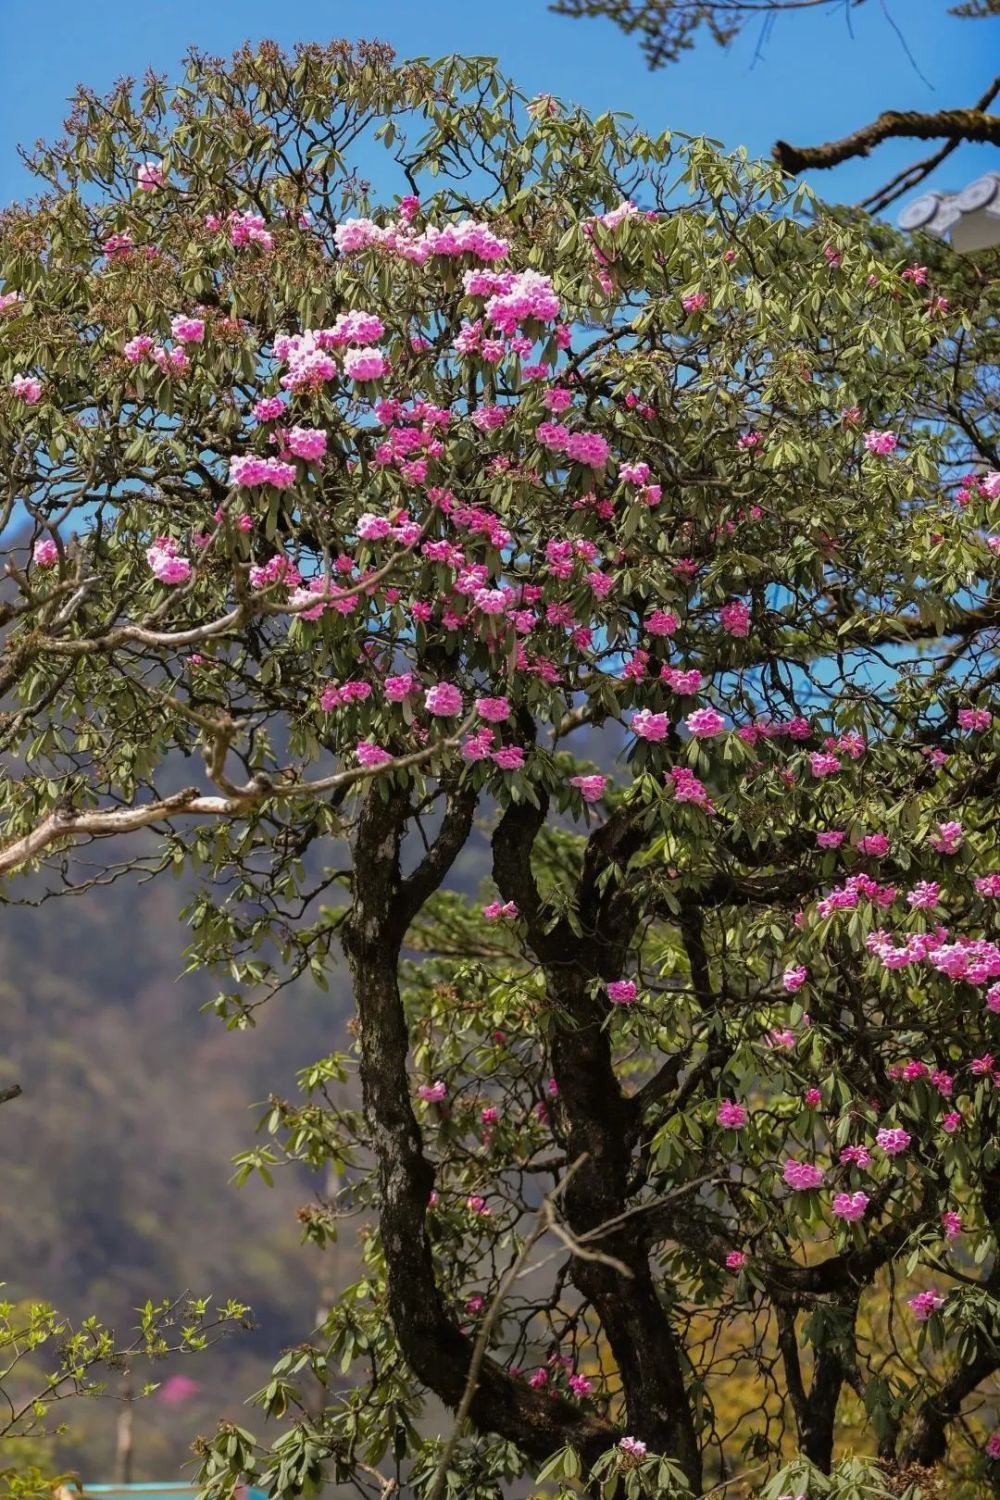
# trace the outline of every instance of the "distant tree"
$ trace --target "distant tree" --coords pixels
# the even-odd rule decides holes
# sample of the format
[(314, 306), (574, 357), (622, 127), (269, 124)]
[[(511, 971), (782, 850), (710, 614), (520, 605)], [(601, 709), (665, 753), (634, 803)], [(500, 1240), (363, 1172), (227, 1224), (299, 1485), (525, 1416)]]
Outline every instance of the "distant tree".
[(0, 1301), (0, 1492), (12, 1500), (51, 1500), (55, 1486), (72, 1484), (79, 1476), (53, 1474), (52, 1447), (64, 1429), (59, 1420), (67, 1402), (118, 1395), (116, 1382), (142, 1368), (151, 1377), (143, 1384), (133, 1384), (134, 1399), (140, 1400), (157, 1389), (160, 1363), (172, 1355), (190, 1355), (203, 1350), (234, 1327), (247, 1323), (248, 1309), (233, 1303), (213, 1309), (209, 1302), (186, 1297), (173, 1302), (145, 1305), (130, 1338), (122, 1338), (92, 1317), (76, 1327), (47, 1304)]
[[(334, 1481), (382, 1493), (484, 1497), (530, 1473), (564, 1494), (717, 1496), (730, 1479), (763, 1495), (980, 1495), (996, 1468), (988, 1425), (1000, 1355), (997, 778), (996, 279), (932, 246), (919, 266), (887, 230), (797, 215), (776, 167), (523, 96), (481, 59), (397, 65), (386, 47), (265, 45), (224, 61), (193, 52), (181, 87), (157, 78), (75, 97), (64, 140), (31, 155), (43, 195), (0, 222), (0, 463), (6, 482), (0, 870), (71, 890), (137, 869), (198, 871), (189, 962), (224, 974), (217, 1013), (238, 1028), (293, 977), (324, 984), (343, 953), (357, 1009), (345, 1046), (304, 1073), (302, 1102), (275, 1099), (241, 1177), (304, 1161), (333, 1184), (301, 1217), (316, 1244), (360, 1224), (365, 1275), (341, 1291), (315, 1339), (285, 1355), (258, 1402), (287, 1425), (270, 1448), (231, 1424), (201, 1446), (205, 1481), (220, 1495), (251, 1474), (282, 1498)], [(332, 1089), (360, 1077), (362, 1106), (345, 1108)], [(457, 876), (485, 882), (481, 904), (459, 898)]]
[[(555, 0), (550, 9), (572, 17), (608, 17), (628, 35), (638, 34), (648, 65), (654, 69), (676, 61), (696, 44), (703, 30), (718, 44), (727, 47), (747, 26), (758, 25), (762, 45), (778, 17), (812, 11), (843, 15), (849, 23), (850, 13), (868, 0)], [(815, 146), (797, 147), (779, 139), (772, 152), (779, 165), (793, 177), (805, 171), (832, 168), (850, 159), (866, 155), (887, 139), (943, 140), (946, 144), (930, 156), (912, 164), (864, 201), (862, 207), (879, 212), (918, 184), (964, 141), (1000, 143), (1000, 115), (989, 111), (1000, 93), (1000, 79), (998, 75), (972, 105), (928, 112), (890, 108), (843, 139)], [(947, 6), (940, 0), (942, 12), (966, 19), (986, 19), (1000, 16), (1000, 0), (969, 0)], [(899, 31), (905, 28), (907, 9), (901, 6)]]

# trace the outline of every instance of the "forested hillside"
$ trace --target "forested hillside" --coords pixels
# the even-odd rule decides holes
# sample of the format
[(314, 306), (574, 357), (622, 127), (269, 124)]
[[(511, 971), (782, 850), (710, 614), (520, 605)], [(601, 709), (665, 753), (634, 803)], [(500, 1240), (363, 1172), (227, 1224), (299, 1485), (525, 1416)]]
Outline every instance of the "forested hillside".
[[(306, 1176), (279, 1175), (270, 1191), (256, 1178), (242, 1189), (233, 1187), (231, 1157), (253, 1143), (260, 1103), (277, 1084), (292, 1092), (296, 1069), (331, 1049), (342, 1035), (346, 1011), (336, 986), (325, 996), (306, 984), (289, 990), (263, 1012), (259, 1028), (233, 1034), (202, 1008), (213, 992), (206, 976), (181, 977), (185, 928), (177, 919), (185, 895), (180, 884), (162, 876), (144, 886), (131, 882), (34, 907), (5, 906), (0, 933), (3, 975), (0, 1014), (0, 1082), (20, 1081), (25, 1095), (3, 1107), (4, 1155), (0, 1216), (6, 1296), (48, 1299), (77, 1318), (93, 1313), (124, 1331), (137, 1304), (184, 1291), (241, 1299), (252, 1305), (258, 1327), (177, 1368), (200, 1383), (199, 1391), (178, 1405), (154, 1397), (135, 1410), (136, 1478), (163, 1476), (184, 1461), (192, 1434), (238, 1406), (258, 1386), (280, 1347), (309, 1335), (323, 1271), (319, 1252), (300, 1245), (296, 1211), (319, 1187)], [(110, 1478), (117, 1403), (77, 1403), (66, 1415), (74, 1430), (63, 1455), (93, 1481)]]

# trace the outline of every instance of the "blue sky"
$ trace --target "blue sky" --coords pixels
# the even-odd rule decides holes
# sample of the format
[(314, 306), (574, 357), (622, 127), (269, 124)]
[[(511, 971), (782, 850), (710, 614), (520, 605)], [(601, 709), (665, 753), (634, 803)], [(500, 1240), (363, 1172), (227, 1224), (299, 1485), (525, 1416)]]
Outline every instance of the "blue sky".
[[(390, 42), (400, 55), (494, 54), (528, 93), (547, 91), (577, 100), (592, 110), (628, 109), (642, 126), (706, 134), (763, 155), (778, 135), (797, 144), (811, 144), (844, 134), (887, 107), (927, 109), (970, 104), (985, 86), (998, 50), (1000, 21), (962, 22), (946, 15), (948, 0), (870, 0), (851, 12), (852, 39), (844, 7), (780, 17), (760, 58), (755, 58), (759, 30), (754, 26), (726, 53), (705, 40), (680, 63), (652, 75), (646, 70), (636, 43), (604, 20), (575, 20), (552, 15), (541, 0), (381, 0), (378, 5), (351, 0), (123, 0), (36, 0), (35, 5), (0, 5), (0, 54), (5, 85), (0, 93), (0, 205), (30, 192), (29, 180), (16, 157), (15, 146), (58, 134), (66, 96), (79, 80), (103, 89), (124, 73), (141, 74), (147, 65), (176, 75), (178, 61), (189, 42), (224, 54), (248, 38), (272, 37), (281, 42), (367, 36)], [(814, 177), (813, 185), (827, 197), (850, 202), (877, 186), (918, 153), (913, 143), (888, 143), (874, 157)], [(984, 170), (1000, 168), (1000, 149), (966, 145), (929, 185), (960, 187)], [(920, 74), (893, 29), (889, 16), (897, 20)]]

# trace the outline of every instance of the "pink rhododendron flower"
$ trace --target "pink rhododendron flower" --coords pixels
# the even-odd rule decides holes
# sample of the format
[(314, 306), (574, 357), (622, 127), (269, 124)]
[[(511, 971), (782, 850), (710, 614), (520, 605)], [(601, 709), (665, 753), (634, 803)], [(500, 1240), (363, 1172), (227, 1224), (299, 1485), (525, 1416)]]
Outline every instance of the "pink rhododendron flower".
[(182, 315), (177, 315), (171, 321), (171, 336), (179, 343), (200, 343), (204, 340), (205, 326), (204, 319)]
[(905, 1152), (909, 1146), (912, 1138), (904, 1128), (884, 1128), (877, 1131), (876, 1140), (878, 1147), (889, 1156), (894, 1156)]
[(297, 457), (310, 461), (316, 461), (325, 455), (327, 447), (327, 432), (322, 429), (312, 429), (294, 425), (285, 435), (288, 450)]
[(38, 567), (47, 568), (54, 566), (59, 561), (59, 550), (55, 541), (51, 538), (43, 538), (35, 543), (32, 554), (33, 560)]
[(934, 1289), (913, 1295), (907, 1299), (907, 1304), (918, 1322), (925, 1322), (944, 1305), (946, 1298)]
[(858, 1191), (852, 1193), (841, 1192), (833, 1196), (831, 1205), (832, 1211), (835, 1216), (849, 1222), (855, 1222), (861, 1220), (864, 1216), (870, 1200), (864, 1192)]
[(722, 731), (725, 725), (725, 721), (722, 715), (712, 708), (704, 708), (695, 711), (685, 719), (685, 725), (693, 737), (701, 739), (713, 737)]
[(748, 1257), (745, 1252), (734, 1250), (727, 1253), (725, 1259), (725, 1264), (728, 1269), (738, 1272), (743, 1269), (747, 1261)]
[(751, 614), (750, 610), (746, 604), (737, 600), (727, 604), (720, 609), (719, 616), (722, 627), (727, 633), (735, 637), (746, 637), (749, 633)]
[(297, 477), (294, 465), (286, 464), (273, 457), (261, 458), (255, 455), (236, 456), (230, 460), (230, 477), (233, 483), (242, 487), (252, 487), (267, 485), (280, 489), (286, 489), (295, 483)]
[(631, 1436), (623, 1436), (619, 1441), (618, 1447), (621, 1453), (631, 1466), (642, 1462), (647, 1457), (647, 1444)]
[(598, 801), (603, 795), (607, 782), (608, 777), (599, 774), (577, 776), (570, 778), (569, 784), (579, 790), (584, 801), (591, 803)]
[(785, 990), (793, 993), (798, 991), (806, 982), (809, 976), (808, 968), (802, 965), (798, 965), (786, 969), (782, 977), (783, 986)]
[(891, 431), (881, 431), (872, 429), (864, 435), (864, 445), (867, 451), (880, 456), (886, 456), (892, 453), (897, 445), (897, 435)]
[(836, 849), (840, 847), (846, 838), (846, 832), (839, 830), (829, 830), (816, 832), (816, 844), (823, 849)]
[(654, 713), (646, 709), (642, 709), (635, 713), (632, 718), (630, 727), (636, 736), (654, 742), (662, 741), (669, 731), (670, 726), (668, 716), (664, 713)]
[(350, 378), (359, 382), (377, 380), (385, 373), (386, 365), (384, 356), (377, 350), (366, 348), (351, 348), (346, 351), (343, 361), (344, 373)]
[(950, 855), (959, 852), (964, 839), (964, 831), (961, 823), (954, 821), (938, 823), (936, 833), (929, 835), (929, 842), (937, 852)]
[(462, 708), (462, 696), (460, 690), (451, 683), (438, 683), (426, 690), (425, 695), (425, 707), (433, 715), (443, 717), (451, 717), (460, 713)]
[(940, 887), (938, 883), (921, 881), (906, 896), (907, 901), (914, 909), (924, 909), (934, 907), (938, 903), (940, 896)]
[(447, 1096), (447, 1087), (444, 1081), (438, 1080), (432, 1085), (420, 1085), (417, 1089), (418, 1097), (427, 1102), (439, 1102)]
[(36, 378), (17, 374), (11, 379), (10, 389), (13, 396), (27, 405), (34, 405), (40, 401), (43, 389), (42, 383)]
[(493, 921), (503, 919), (514, 919), (519, 915), (517, 905), (513, 902), (502, 903), (497, 901), (486, 905), (482, 910), (483, 917), (488, 921)]
[(169, 585), (175, 585), (186, 582), (192, 575), (192, 566), (188, 558), (180, 555), (177, 542), (168, 537), (158, 537), (146, 552), (147, 561), (154, 576), (159, 582)]
[(890, 842), (887, 836), (881, 833), (874, 833), (863, 837), (857, 842), (857, 847), (860, 852), (867, 855), (879, 857), (889, 852)]
[(607, 993), (610, 1000), (616, 1004), (632, 1004), (637, 996), (637, 987), (634, 981), (624, 979), (611, 982), (607, 985)]
[(369, 741), (362, 741), (357, 744), (355, 753), (359, 764), (366, 769), (373, 769), (392, 761), (391, 753)]
[(149, 192), (163, 186), (166, 180), (166, 174), (162, 163), (154, 160), (147, 160), (139, 165), (136, 175), (137, 187), (144, 192)]
[(475, 705), (478, 716), (492, 723), (504, 722), (509, 718), (512, 710), (509, 700), (505, 697), (482, 697), (476, 699)]
[(645, 619), (644, 626), (647, 633), (654, 636), (671, 636), (679, 629), (679, 621), (676, 615), (669, 611), (656, 609)]
[(784, 1162), (782, 1172), (783, 1179), (787, 1186), (797, 1191), (804, 1191), (813, 1189), (819, 1186), (824, 1180), (824, 1174), (821, 1169), (812, 1164), (790, 1159)]
[(747, 1122), (747, 1109), (741, 1104), (734, 1101), (723, 1101), (719, 1106), (716, 1116), (716, 1123), (721, 1127), (734, 1130), (742, 1128)]
[(940, 1216), (942, 1226), (946, 1238), (956, 1238), (963, 1232), (963, 1226), (961, 1216), (957, 1211), (943, 1211)]

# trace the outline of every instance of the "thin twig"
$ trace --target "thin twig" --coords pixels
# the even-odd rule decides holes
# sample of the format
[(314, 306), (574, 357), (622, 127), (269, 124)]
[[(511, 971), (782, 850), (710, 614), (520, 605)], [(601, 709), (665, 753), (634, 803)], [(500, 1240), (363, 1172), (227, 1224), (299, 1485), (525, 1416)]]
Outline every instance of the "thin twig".
[(520, 1251), (501, 1279), (485, 1315), (474, 1345), (465, 1386), (452, 1431), (443, 1449), (426, 1500), (444, 1500), (448, 1470), (474, 1399), (491, 1334), (509, 1290), (521, 1271), (534, 1245), (554, 1224), (554, 1202), (585, 1161), (587, 1155), (582, 1155), (569, 1167), (561, 1180), (541, 1204), (534, 1227), (525, 1239)]

